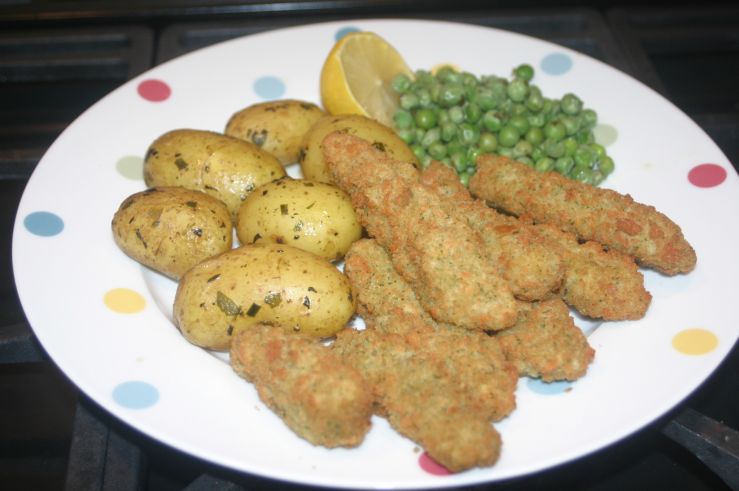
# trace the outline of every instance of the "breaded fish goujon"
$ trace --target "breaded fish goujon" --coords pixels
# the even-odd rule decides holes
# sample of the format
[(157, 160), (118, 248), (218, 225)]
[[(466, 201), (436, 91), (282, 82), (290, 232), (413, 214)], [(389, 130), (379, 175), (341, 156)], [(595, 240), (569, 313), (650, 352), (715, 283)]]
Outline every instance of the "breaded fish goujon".
[(358, 371), (344, 363), (339, 356), (313, 338), (287, 332), (281, 328), (259, 323), (242, 331), (233, 340), (230, 355), (231, 365), (238, 374), (254, 384), (262, 401), (284, 420), (288, 427), (301, 437), (314, 444), (329, 447), (353, 447), (359, 445), (370, 428), (373, 402), (368, 383)]
[(390, 254), (395, 268), (413, 288), (425, 310), (436, 320), (472, 329), (488, 330), (509, 327), (515, 323), (518, 313), (514, 297), (508, 285), (485, 255), (482, 237), (460, 217), (450, 214), (441, 204), (437, 194), (420, 183), (417, 169), (411, 163), (396, 161), (366, 140), (345, 133), (333, 132), (323, 140), (323, 149), (327, 165), (335, 183), (349, 194), (360, 221), (366, 229)]
[(574, 234), (580, 239), (596, 241), (610, 249), (615, 249), (632, 256), (642, 265), (669, 275), (690, 272), (696, 265), (696, 253), (683, 235), (680, 227), (653, 207), (636, 202), (629, 196), (573, 180), (554, 172), (541, 173), (526, 165), (504, 157), (484, 155), (477, 160), (477, 170), (469, 184), (470, 191), (476, 196), (486, 200), (494, 206), (518, 216), (527, 216), (537, 223), (549, 223)]

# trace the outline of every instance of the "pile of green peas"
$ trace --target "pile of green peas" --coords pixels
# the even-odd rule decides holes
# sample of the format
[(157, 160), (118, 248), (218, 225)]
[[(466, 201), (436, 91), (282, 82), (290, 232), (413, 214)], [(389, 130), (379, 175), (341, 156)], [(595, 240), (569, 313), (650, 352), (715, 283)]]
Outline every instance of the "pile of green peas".
[(581, 99), (572, 93), (565, 94), (561, 99), (544, 98), (539, 87), (531, 83), (535, 71), (529, 64), (522, 64), (514, 69), (510, 80), (492, 75), (477, 76), (448, 67), (442, 67), (435, 73), (418, 69), (413, 78), (400, 74), (394, 78), (392, 86), (399, 95), (399, 108), (394, 115), (394, 130), (412, 149), (424, 168), (434, 159), (443, 162), (456, 170), (461, 182), (466, 186), (476, 169), (476, 158), (482, 154), (495, 154), (508, 157), (527, 164), (542, 172), (553, 170), (570, 178), (595, 185), (599, 184), (614, 170), (614, 162), (606, 153), (605, 148), (594, 141), (593, 129), (597, 122), (597, 114), (591, 109), (585, 108)]

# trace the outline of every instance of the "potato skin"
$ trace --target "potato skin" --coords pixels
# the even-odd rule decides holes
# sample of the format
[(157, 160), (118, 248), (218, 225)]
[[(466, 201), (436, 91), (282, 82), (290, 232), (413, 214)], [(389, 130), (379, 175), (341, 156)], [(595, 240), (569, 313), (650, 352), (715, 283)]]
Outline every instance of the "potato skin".
[(297, 162), (301, 142), (304, 135), (318, 119), (325, 115), (324, 111), (315, 104), (305, 101), (290, 99), (285, 99), (253, 104), (233, 114), (225, 127), (225, 134), (251, 142), (277, 157), (285, 165)]
[(146, 154), (144, 165), (144, 178), (148, 187), (179, 186), (204, 192), (223, 201), (230, 211), (234, 223), (241, 202), (258, 186), (286, 175), (284, 168), (275, 157), (251, 143), (210, 131), (186, 129), (178, 129), (163, 134), (151, 144)]
[(229, 211), (222, 202), (204, 193), (179, 187), (159, 187), (133, 194), (123, 201), (112, 220), (112, 229), (115, 242), (126, 254), (143, 264), (174, 279), (178, 279), (188, 270), (202, 261), (232, 248), (233, 227)]
[(228, 350), (234, 335), (259, 323), (266, 323), (314, 337), (328, 337), (344, 327), (355, 312), (355, 303), (348, 280), (345, 275), (329, 262), (311, 253), (285, 245), (275, 244), (254, 244), (240, 247), (200, 263), (185, 274), (179, 283), (174, 302), (174, 321), (182, 333), (191, 343), (212, 350)]
[(245, 200), (239, 211), (237, 223), (237, 234), (241, 244), (260, 243), (267, 242), (290, 245), (313, 253), (330, 261), (342, 259), (353, 242), (361, 237), (362, 229), (348, 195), (336, 186), (324, 183), (286, 177), (259, 187)]
[(342, 131), (362, 138), (371, 142), (377, 148), (388, 153), (395, 160), (411, 162), (418, 167), (418, 159), (407, 144), (390, 128), (370, 118), (359, 115), (327, 115), (318, 120), (305, 135), (300, 146), (299, 161), (303, 178), (321, 182), (332, 183), (332, 179), (326, 166), (322, 148), (323, 139), (329, 134), (335, 131)]

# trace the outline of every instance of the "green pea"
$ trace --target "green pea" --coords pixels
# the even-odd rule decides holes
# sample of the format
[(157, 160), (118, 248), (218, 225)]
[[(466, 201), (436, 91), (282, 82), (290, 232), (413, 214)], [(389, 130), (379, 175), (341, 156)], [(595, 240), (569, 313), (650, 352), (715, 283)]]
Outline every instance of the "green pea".
[(490, 89), (483, 87), (477, 87), (475, 96), (472, 100), (478, 105), (482, 111), (487, 111), (495, 108), (498, 102), (496, 98)]
[(413, 126), (414, 122), (412, 114), (408, 111), (401, 109), (394, 114), (394, 123), (396, 128), (403, 129), (407, 129)]
[(437, 118), (436, 114), (432, 109), (428, 108), (423, 108), (416, 111), (414, 118), (415, 122), (418, 127), (426, 130), (434, 127), (437, 122)]
[(464, 114), (464, 110), (459, 106), (455, 106), (450, 108), (449, 108), (448, 112), (450, 120), (457, 124), (463, 123), (465, 115)]
[(576, 139), (570, 136), (564, 139), (563, 142), (565, 146), (565, 155), (572, 156), (575, 152), (579, 145)]
[(483, 152), (478, 147), (473, 146), (469, 147), (466, 155), (468, 164), (468, 169), (471, 167), (476, 167), (476, 163), (477, 159)]
[(544, 133), (547, 139), (555, 141), (559, 141), (563, 139), (566, 135), (566, 129), (564, 125), (558, 120), (553, 120), (544, 125)]
[(579, 114), (582, 108), (583, 104), (581, 100), (575, 95), (571, 93), (567, 93), (562, 97), (561, 102), (561, 108), (564, 113), (571, 115), (575, 115)]
[(455, 138), (458, 133), (458, 129), (457, 125), (450, 121), (441, 125), (441, 140), (445, 142), (449, 142)]
[(520, 135), (525, 134), (528, 130), (530, 126), (528, 120), (525, 116), (517, 115), (519, 116), (514, 116), (509, 119), (508, 124), (517, 130)]
[(424, 147), (419, 144), (415, 144), (410, 147), (412, 151), (415, 155), (416, 157), (419, 161), (426, 155), (426, 151)]
[(421, 145), (427, 149), (434, 143), (438, 142), (440, 140), (440, 136), (441, 130), (437, 127), (433, 127), (435, 128), (431, 128), (426, 132), (421, 140)]
[(451, 155), (451, 160), (452, 164), (458, 173), (463, 172), (468, 166), (468, 162), (467, 158), (465, 154), (460, 152), (461, 153), (456, 153)]
[(416, 94), (418, 98), (418, 105), (423, 108), (428, 108), (432, 106), (433, 102), (429, 88), (422, 88), (418, 90), (417, 89)]
[(392, 87), (396, 92), (401, 93), (405, 93), (410, 89), (411, 85), (411, 80), (406, 74), (402, 74), (402, 73), (395, 76), (392, 81)]
[(481, 133), (479, 143), (479, 147), (482, 152), (487, 153), (494, 152), (498, 145), (498, 141), (496, 136), (492, 133), (487, 131)]
[(471, 87), (475, 87), (479, 84), (477, 77), (473, 74), (469, 72), (462, 72), (461, 76), (462, 78), (462, 83), (464, 86)]
[(527, 115), (528, 122), (531, 127), (543, 128), (546, 123), (546, 115), (542, 112)]
[(517, 143), (520, 138), (520, 133), (513, 127), (509, 125), (505, 125), (500, 131), (498, 138), (500, 144), (506, 147), (513, 147)]
[(480, 130), (475, 126), (471, 124), (467, 123), (462, 123), (459, 128), (459, 139), (462, 144), (466, 145), (470, 145), (475, 144), (479, 141), (480, 135)]
[(590, 145), (591, 151), (594, 153), (596, 162), (597, 161), (599, 161), (606, 155), (606, 151), (604, 146), (596, 143), (594, 143)]
[(563, 142), (550, 139), (547, 139), (543, 142), (542, 147), (547, 156), (555, 159), (560, 157), (564, 155), (565, 148)]
[(517, 142), (513, 148), (513, 153), (515, 157), (519, 157), (528, 156), (533, 152), (533, 145), (529, 142), (523, 139)]
[(524, 81), (528, 82), (533, 79), (534, 75), (534, 70), (532, 66), (528, 64), (522, 64), (515, 68), (514, 73), (515, 77)]
[(548, 157), (544, 157), (544, 158), (537, 160), (535, 164), (535, 169), (540, 172), (546, 172), (552, 170), (554, 166), (555, 161)]
[(497, 150), (497, 154), (508, 158), (513, 158), (513, 149), (508, 147), (499, 147)]
[(409, 111), (419, 106), (419, 100), (417, 95), (413, 93), (407, 93), (400, 96), (399, 102), (401, 108)]
[(583, 182), (590, 182), (592, 175), (592, 170), (586, 167), (579, 167), (575, 166), (569, 175), (570, 178)]
[(464, 107), (465, 115), (465, 120), (470, 123), (477, 123), (482, 116), (482, 111), (478, 105), (474, 103), (469, 103)]
[(541, 128), (536, 127), (532, 127), (525, 133), (525, 139), (529, 142), (534, 146), (539, 145), (544, 141), (544, 133)]
[(578, 118), (571, 116), (564, 116), (559, 119), (565, 127), (566, 133), (568, 136), (572, 136), (578, 132), (580, 128), (580, 121)]
[(568, 175), (568, 174), (574, 166), (574, 159), (570, 156), (565, 155), (556, 159), (554, 163), (554, 170), (559, 173), (563, 175)]
[(397, 131), (398, 136), (407, 144), (409, 145), (415, 142), (415, 130), (413, 129), (404, 128)]
[(482, 123), (484, 127), (488, 130), (492, 132), (496, 132), (500, 131), (503, 126), (503, 122), (501, 118), (493, 111), (487, 111), (482, 118)]
[(541, 111), (544, 105), (544, 98), (539, 94), (534, 93), (530, 93), (526, 100), (526, 104), (527, 109), (533, 112), (537, 112)]
[(591, 149), (589, 145), (580, 145), (574, 154), (574, 159), (577, 166), (582, 167), (591, 167), (595, 160), (595, 154)]
[(508, 85), (507, 90), (507, 94), (510, 99), (516, 102), (521, 102), (525, 100), (528, 94), (528, 85), (526, 81), (521, 79), (513, 79)]
[(597, 123), (597, 113), (591, 109), (585, 109), (579, 114), (581, 128), (588, 130), (592, 130)]
[(613, 172), (614, 168), (614, 162), (612, 158), (606, 155), (601, 159), (598, 167), (601, 172), (604, 176), (604, 177), (609, 175)]
[(430, 155), (426, 154), (420, 159), (421, 167), (424, 168), (424, 169), (428, 167), (433, 159)]
[(530, 157), (526, 156), (521, 156), (523, 157), (519, 157), (516, 159), (517, 161), (525, 164), (532, 167), (534, 166), (534, 162)]
[(454, 106), (460, 103), (464, 95), (464, 88), (460, 85), (455, 85), (447, 84), (442, 87), (439, 94), (439, 104), (445, 107), (449, 107)]
[(542, 146), (535, 146), (531, 154), (531, 157), (533, 161), (537, 161), (542, 158), (546, 157), (546, 155), (541, 147)]
[(439, 141), (436, 141), (428, 146), (428, 153), (432, 158), (436, 160), (440, 160), (447, 156), (447, 148), (444, 144)]

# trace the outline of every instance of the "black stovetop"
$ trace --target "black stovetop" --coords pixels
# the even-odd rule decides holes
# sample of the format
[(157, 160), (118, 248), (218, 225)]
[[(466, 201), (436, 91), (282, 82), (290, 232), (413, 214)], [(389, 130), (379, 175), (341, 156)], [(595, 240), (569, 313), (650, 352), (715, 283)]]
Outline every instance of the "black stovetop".
[[(24, 187), (38, 160), (60, 132), (92, 103), (122, 83), (157, 64), (194, 49), (234, 37), (302, 23), (363, 17), (435, 18), (484, 25), (519, 32), (565, 45), (608, 63), (651, 86), (688, 114), (714, 139), (735, 166), (739, 168), (739, 8), (730, 2), (712, 4), (655, 2), (644, 8), (637, 2), (562, 3), (554, 9), (545, 1), (498, 2), (377, 0), (243, 2), (172, 0), (0, 0), (0, 231), (5, 239), (0, 240), (0, 489), (38, 490), (65, 489), (310, 489), (232, 472), (165, 447), (116, 420), (77, 390), (44, 354), (27, 324), (13, 284), (10, 246), (15, 212)], [(723, 490), (732, 488), (691, 452), (675, 441), (675, 431), (696, 412), (739, 430), (739, 351), (738, 347), (700, 389), (669, 414), (621, 442), (569, 464), (521, 479), (469, 489), (622, 489)], [(734, 485), (739, 487), (739, 463), (735, 466)]]

